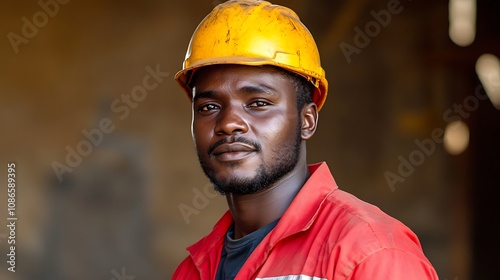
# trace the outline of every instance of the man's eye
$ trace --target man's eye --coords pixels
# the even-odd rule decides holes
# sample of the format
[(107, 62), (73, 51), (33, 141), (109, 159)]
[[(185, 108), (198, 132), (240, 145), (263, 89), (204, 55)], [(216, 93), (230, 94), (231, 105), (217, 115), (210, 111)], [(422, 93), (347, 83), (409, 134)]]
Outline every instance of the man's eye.
[(247, 106), (250, 107), (262, 107), (270, 105), (270, 103), (263, 101), (256, 101), (251, 103)]
[(203, 106), (198, 110), (201, 112), (205, 112), (213, 110), (218, 109), (218, 106), (213, 104), (208, 104)]

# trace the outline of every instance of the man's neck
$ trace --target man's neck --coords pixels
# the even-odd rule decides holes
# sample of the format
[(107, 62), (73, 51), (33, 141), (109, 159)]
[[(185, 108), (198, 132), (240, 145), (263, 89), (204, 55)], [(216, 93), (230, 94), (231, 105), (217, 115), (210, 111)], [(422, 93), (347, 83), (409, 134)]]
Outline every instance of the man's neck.
[(259, 229), (281, 217), (291, 203), (306, 181), (309, 175), (306, 163), (299, 161), (296, 167), (288, 174), (268, 189), (255, 194), (244, 195), (230, 194), (225, 195), (227, 202), (235, 223), (235, 239), (240, 238)]

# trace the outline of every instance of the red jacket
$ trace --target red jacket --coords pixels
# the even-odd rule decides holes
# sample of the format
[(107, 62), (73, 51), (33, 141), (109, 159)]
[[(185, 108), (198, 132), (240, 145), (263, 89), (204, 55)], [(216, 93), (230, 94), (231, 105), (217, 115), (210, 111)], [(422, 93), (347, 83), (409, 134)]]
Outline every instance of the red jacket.
[[(377, 280), (400, 279), (411, 280), (438, 279), (436, 272), (423, 253), (419, 241), (413, 232), (400, 222), (389, 216), (376, 207), (338, 189), (326, 162), (309, 166), (310, 177), (284, 214), (276, 226), (260, 243), (244, 264), (235, 279), (267, 279), (272, 280), (291, 279), (295, 280), (304, 279), (316, 280), (325, 279), (366, 279)], [(191, 253), (179, 266), (174, 273), (173, 279), (215, 279), (226, 232), (233, 221), (231, 215), (228, 211), (214, 227), (212, 232), (187, 249)]]

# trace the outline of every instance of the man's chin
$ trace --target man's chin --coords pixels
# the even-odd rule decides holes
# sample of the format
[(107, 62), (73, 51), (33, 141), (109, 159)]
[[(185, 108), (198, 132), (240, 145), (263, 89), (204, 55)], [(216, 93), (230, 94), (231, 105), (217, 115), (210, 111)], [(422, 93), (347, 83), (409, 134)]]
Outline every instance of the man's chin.
[(260, 189), (255, 189), (253, 185), (248, 183), (244, 184), (238, 183), (239, 184), (227, 183), (222, 183), (218, 182), (217, 184), (213, 182), (214, 186), (214, 190), (222, 195), (232, 194), (241, 195), (246, 195), (256, 193), (260, 191)]
[(210, 180), (214, 186), (216, 191), (222, 194), (227, 194), (231, 193), (236, 194), (249, 194), (258, 192), (262, 187), (257, 181), (258, 173), (254, 170), (255, 171), (235, 172), (234, 171), (226, 176), (216, 176), (209, 175)]
[(243, 180), (251, 180), (255, 176), (259, 174), (259, 170), (261, 163), (255, 160), (239, 160), (237, 161), (223, 161), (225, 162), (217, 161), (211, 162), (206, 170), (210, 170), (211, 177), (215, 177), (218, 181)]

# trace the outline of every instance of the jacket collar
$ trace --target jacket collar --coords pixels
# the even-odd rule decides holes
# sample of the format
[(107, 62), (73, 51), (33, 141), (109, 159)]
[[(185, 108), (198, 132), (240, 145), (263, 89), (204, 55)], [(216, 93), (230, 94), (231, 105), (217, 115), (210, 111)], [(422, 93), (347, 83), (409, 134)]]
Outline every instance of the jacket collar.
[(310, 176), (281, 218), (276, 227), (271, 233), (269, 242), (271, 246), (274, 246), (276, 242), (291, 235), (308, 229), (313, 223), (316, 218), (321, 206), (331, 192), (338, 188), (326, 163), (320, 163), (309, 165), (309, 170)]

